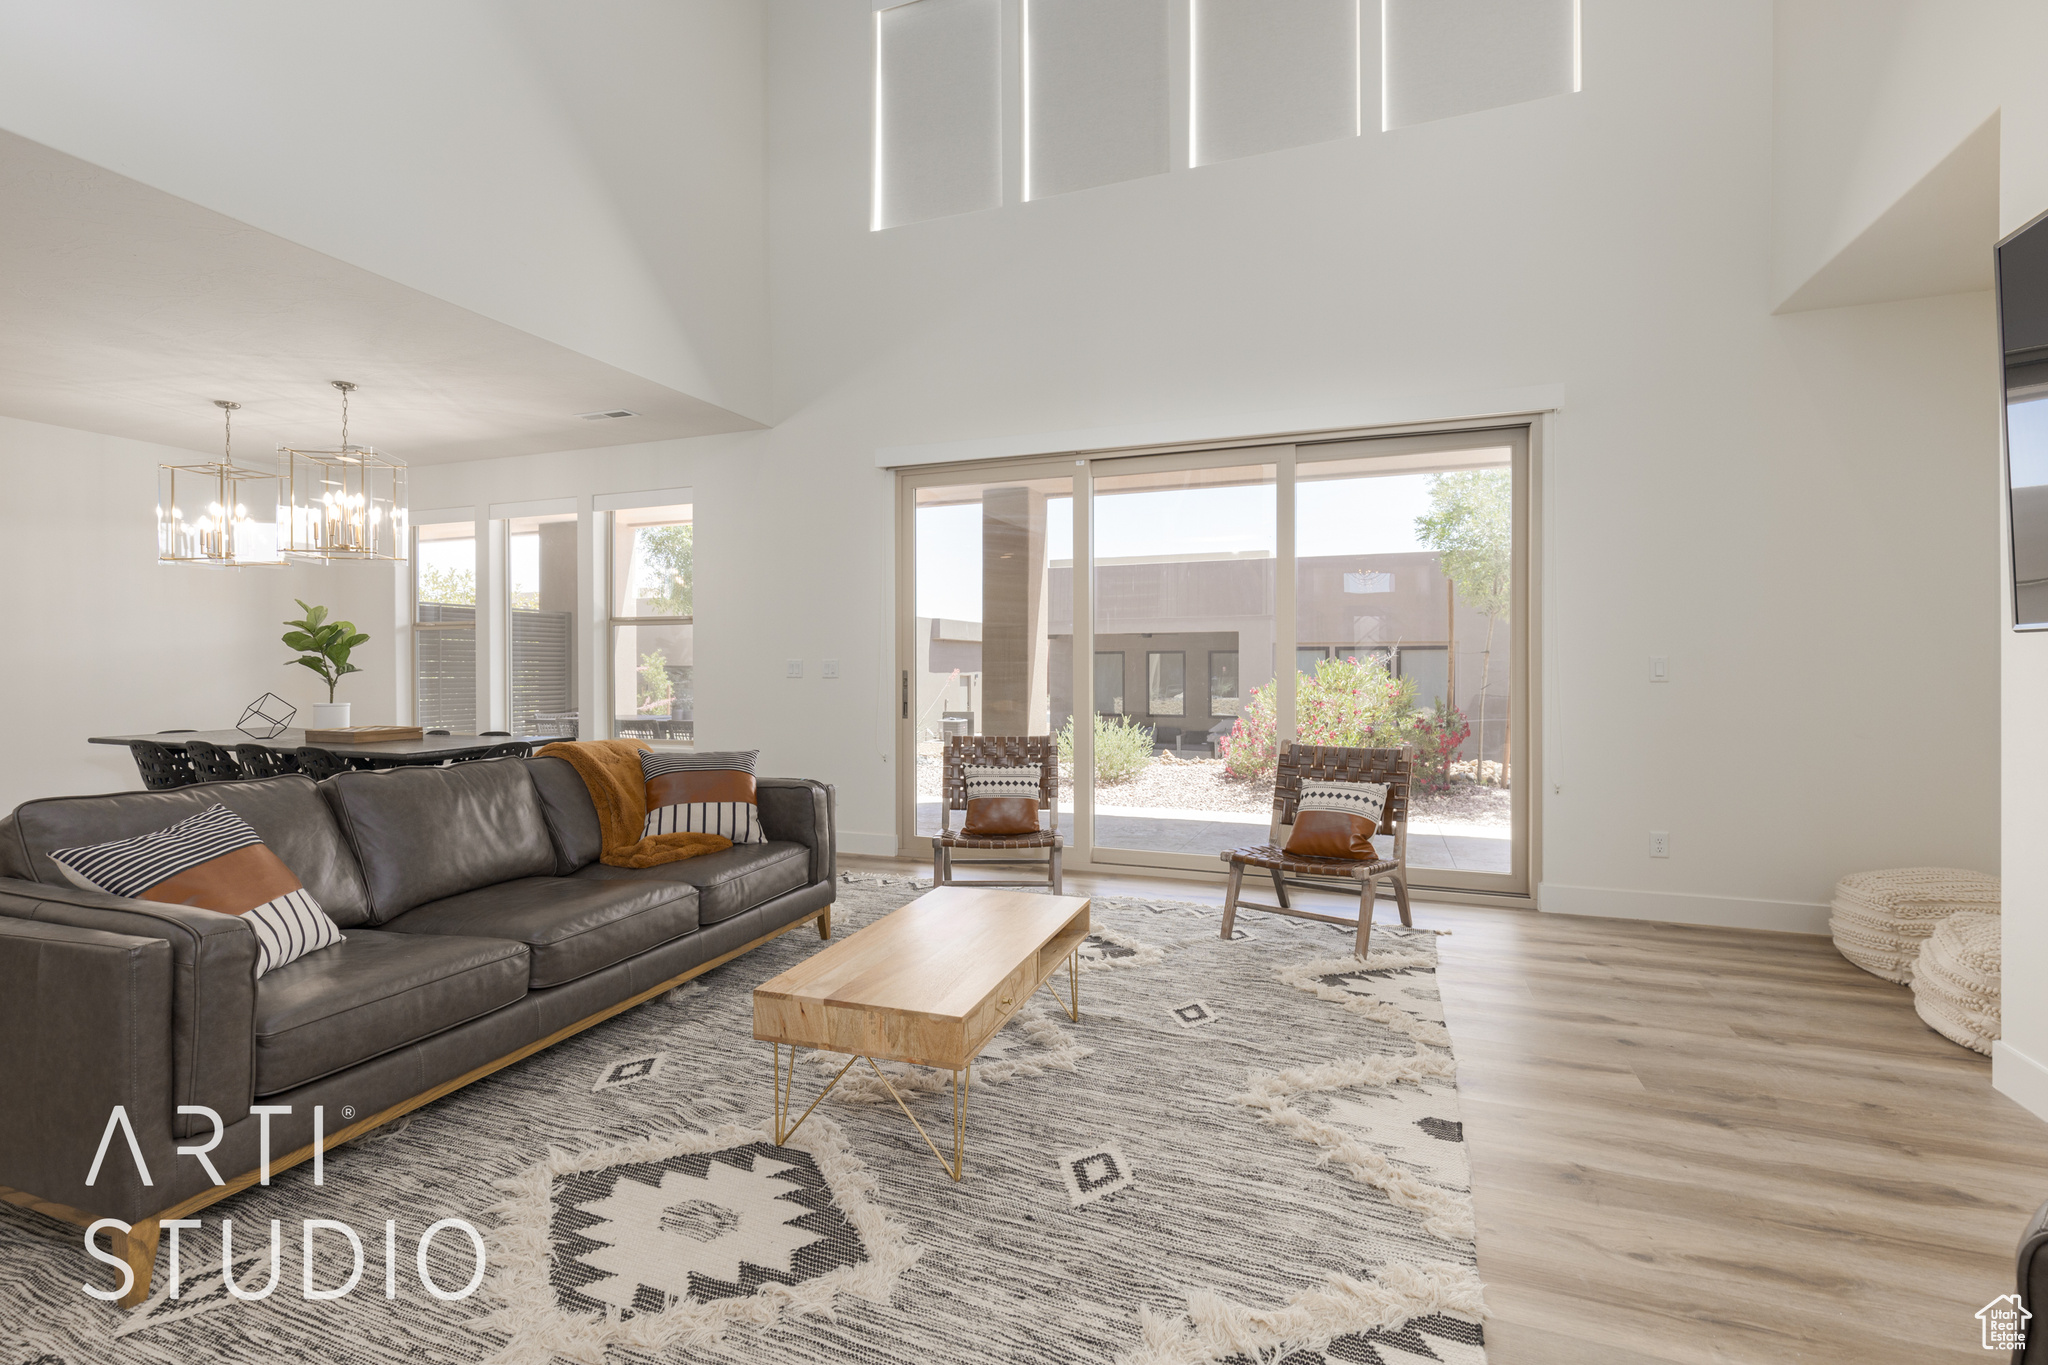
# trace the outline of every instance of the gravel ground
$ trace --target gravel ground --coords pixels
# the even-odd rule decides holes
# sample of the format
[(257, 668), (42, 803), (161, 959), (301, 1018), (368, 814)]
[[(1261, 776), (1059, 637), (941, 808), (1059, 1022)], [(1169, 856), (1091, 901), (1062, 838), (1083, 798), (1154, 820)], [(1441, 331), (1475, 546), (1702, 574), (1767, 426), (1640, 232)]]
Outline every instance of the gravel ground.
[[(1264, 814), (1271, 809), (1271, 782), (1250, 782), (1228, 778), (1221, 760), (1179, 760), (1163, 755), (1152, 762), (1136, 780), (1098, 789), (1097, 806), (1101, 809), (1151, 808)], [(1467, 827), (1474, 832), (1505, 833), (1511, 824), (1511, 795), (1506, 788), (1477, 786), (1470, 779), (1471, 763), (1465, 763), (1463, 778), (1447, 791), (1422, 795), (1413, 804), (1413, 818), (1448, 826)], [(919, 756), (919, 798), (931, 801), (939, 796), (940, 772), (936, 756)], [(1071, 786), (1062, 782), (1062, 806), (1071, 801)], [(1488, 776), (1496, 776), (1497, 764), (1487, 763)]]

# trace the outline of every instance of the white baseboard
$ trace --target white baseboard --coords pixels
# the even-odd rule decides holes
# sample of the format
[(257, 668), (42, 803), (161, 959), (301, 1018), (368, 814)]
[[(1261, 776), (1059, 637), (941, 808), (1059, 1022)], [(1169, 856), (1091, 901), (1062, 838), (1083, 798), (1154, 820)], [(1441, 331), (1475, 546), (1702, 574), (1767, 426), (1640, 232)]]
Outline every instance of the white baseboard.
[(1994, 1088), (2038, 1117), (2048, 1120), (2048, 1067), (2003, 1040), (1993, 1042), (1992, 1058), (1993, 1066), (1992, 1080)]
[(1677, 893), (1574, 886), (1545, 882), (1538, 887), (1538, 906), (1544, 912), (1687, 924), (1827, 935), (1829, 907), (1825, 904)]
[(894, 857), (898, 851), (898, 839), (893, 833), (872, 833), (841, 829), (836, 832), (836, 846), (840, 852), (870, 856)]

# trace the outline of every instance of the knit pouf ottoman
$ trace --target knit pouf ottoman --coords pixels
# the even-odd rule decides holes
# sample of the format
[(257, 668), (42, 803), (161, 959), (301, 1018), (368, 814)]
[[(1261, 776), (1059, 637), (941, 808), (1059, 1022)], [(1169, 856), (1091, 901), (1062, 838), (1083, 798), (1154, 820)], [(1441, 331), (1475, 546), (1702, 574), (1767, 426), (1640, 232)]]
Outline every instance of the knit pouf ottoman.
[(1854, 965), (1893, 983), (1908, 984), (1922, 945), (1938, 924), (1957, 912), (1999, 913), (2001, 888), (1997, 876), (1952, 868), (1908, 868), (1850, 874), (1838, 883), (1829, 921), (1834, 943), (1843, 956)]
[(1966, 911), (1944, 919), (1924, 944), (1913, 973), (1912, 986), (1916, 1012), (1935, 1031), (1966, 1047), (1987, 1054), (2000, 1035), (2000, 916)]

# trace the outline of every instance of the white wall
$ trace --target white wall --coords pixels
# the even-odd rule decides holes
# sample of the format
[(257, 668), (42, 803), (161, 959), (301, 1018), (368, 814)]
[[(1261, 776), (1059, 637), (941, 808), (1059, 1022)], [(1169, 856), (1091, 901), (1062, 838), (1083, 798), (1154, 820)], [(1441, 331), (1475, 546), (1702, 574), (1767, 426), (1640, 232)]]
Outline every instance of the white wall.
[[(893, 848), (892, 477), (873, 466), (878, 448), (1001, 438), (1017, 448), (1064, 449), (1047, 433), (1170, 422), (1189, 434), (1241, 435), (1250, 412), (1371, 412), (1381, 420), (1447, 416), (1458, 393), (1561, 392), (1545, 473), (1547, 752), (1542, 900), (1547, 909), (1819, 931), (1832, 882), (1848, 870), (1913, 863), (1997, 865), (1996, 479), (1991, 304), (1983, 293), (1773, 318), (1773, 160), (1774, 12), (1766, 2), (1647, 7), (1588, 1), (1585, 94), (876, 233), (868, 229), (869, 6), (801, 2), (771, 9), (771, 270), (778, 427), (770, 432), (419, 471), (421, 507), (692, 486), (699, 514), (698, 707), (705, 744), (764, 748), (764, 764), (837, 782), (847, 848)], [(1900, 772), (1926, 750), (1939, 753), (1943, 796), (1898, 817)], [(1672, 831), (1672, 858), (1647, 858), (1649, 828)], [(1672, 656), (1673, 682), (1647, 683), (1649, 655)], [(816, 676), (824, 657), (843, 660), (841, 680)], [(804, 681), (783, 678), (790, 657), (808, 660)]]
[(200, 0), (171, 7), (140, 0), (0, 5), (0, 126), (745, 416), (767, 418), (763, 194), (763, 15), (758, 0), (612, 0), (571, 6), (536, 0), (355, 0), (344, 6), (250, 0)]
[(92, 735), (233, 727), (248, 703), (269, 690), (300, 708), (326, 699), (326, 688), (308, 669), (285, 666), (295, 655), (280, 642), (285, 620), (298, 617), (295, 597), (327, 606), (336, 618), (352, 619), (373, 637), (353, 659), (364, 671), (343, 679), (336, 700), (350, 700), (355, 723), (390, 722), (399, 683), (391, 621), (395, 571), (389, 564), (218, 571), (155, 564), (155, 467), (162, 461), (193, 463), (195, 453), (8, 418), (0, 420), (0, 641), (0, 713), (9, 719), (0, 774), (0, 811), (42, 796), (139, 789), (139, 776), (126, 748), (88, 745)]

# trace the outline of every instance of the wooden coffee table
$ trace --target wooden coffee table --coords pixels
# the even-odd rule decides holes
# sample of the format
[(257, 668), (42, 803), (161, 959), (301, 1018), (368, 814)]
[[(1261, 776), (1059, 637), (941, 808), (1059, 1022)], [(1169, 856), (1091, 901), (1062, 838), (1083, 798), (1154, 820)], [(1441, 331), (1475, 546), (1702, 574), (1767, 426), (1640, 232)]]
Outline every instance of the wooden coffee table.
[[(987, 1043), (1064, 964), (1069, 974), (1068, 999), (1051, 992), (1071, 1018), (1078, 1022), (1078, 949), (1090, 931), (1090, 901), (1085, 898), (947, 886), (932, 891), (761, 985), (754, 993), (755, 1038), (775, 1045), (775, 1141), (785, 1143), (856, 1061), (865, 1060), (956, 1182), (964, 1172), (965, 1123), (971, 1063)], [(954, 1156), (948, 1162), (875, 1060), (897, 1060), (952, 1072)], [(795, 1065), (800, 1047), (851, 1054), (795, 1123), (790, 1123)]]

